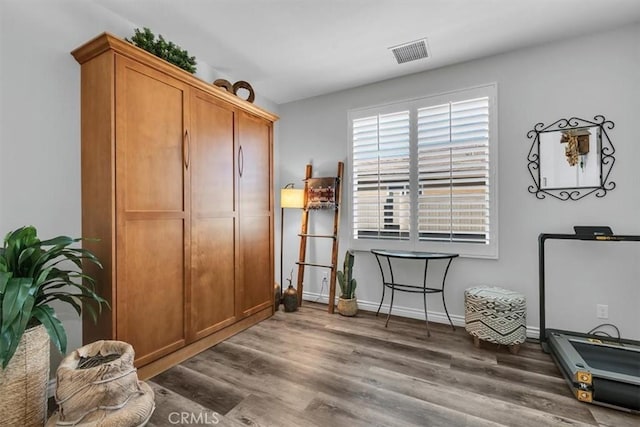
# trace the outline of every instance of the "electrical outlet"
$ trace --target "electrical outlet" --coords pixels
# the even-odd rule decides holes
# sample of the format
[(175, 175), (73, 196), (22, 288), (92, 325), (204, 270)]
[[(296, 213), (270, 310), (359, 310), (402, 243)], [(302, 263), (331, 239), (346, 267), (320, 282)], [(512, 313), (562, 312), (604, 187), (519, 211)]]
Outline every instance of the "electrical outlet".
[(327, 280), (328, 282), (328, 272), (323, 272), (322, 276), (322, 280), (326, 282)]
[(601, 304), (597, 304), (596, 308), (596, 312), (597, 318), (602, 319), (608, 319), (608, 305)]

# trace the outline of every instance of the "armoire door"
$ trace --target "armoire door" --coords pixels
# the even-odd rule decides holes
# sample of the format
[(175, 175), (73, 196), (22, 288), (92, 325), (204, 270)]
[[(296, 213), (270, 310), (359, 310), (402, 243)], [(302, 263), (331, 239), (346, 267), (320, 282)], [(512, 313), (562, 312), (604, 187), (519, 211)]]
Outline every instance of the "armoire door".
[(236, 297), (235, 293), (237, 246), (236, 238), (237, 224), (237, 208), (235, 195), (234, 128), (234, 110), (227, 104), (201, 91), (193, 90), (192, 97), (190, 127), (191, 179), (191, 330), (190, 336), (196, 340), (234, 322)]
[(240, 247), (238, 293), (239, 312), (246, 316), (263, 309), (273, 303), (274, 276), (273, 271), (273, 227), (272, 218), (273, 210), (272, 187), (272, 157), (271, 123), (240, 111), (238, 115), (238, 126), (237, 141), (240, 225)]
[(116, 145), (116, 252), (117, 268), (116, 313), (117, 317), (116, 332), (117, 339), (131, 343), (136, 353), (136, 367), (159, 358), (185, 345), (186, 339), (185, 313), (187, 281), (186, 269), (189, 262), (188, 217), (189, 195), (188, 166), (189, 158), (185, 119), (188, 115), (188, 87), (179, 81), (136, 62), (116, 55), (115, 109)]

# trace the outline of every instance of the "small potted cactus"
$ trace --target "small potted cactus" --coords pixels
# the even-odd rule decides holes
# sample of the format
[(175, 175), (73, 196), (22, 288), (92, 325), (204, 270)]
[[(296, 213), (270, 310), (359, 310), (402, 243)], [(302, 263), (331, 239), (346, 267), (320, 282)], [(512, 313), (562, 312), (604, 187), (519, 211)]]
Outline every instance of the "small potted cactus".
[(337, 276), (341, 291), (337, 308), (338, 313), (342, 315), (351, 317), (356, 315), (358, 310), (355, 292), (357, 284), (356, 279), (352, 277), (353, 272), (354, 256), (353, 251), (347, 250), (345, 255), (343, 271), (337, 271)]

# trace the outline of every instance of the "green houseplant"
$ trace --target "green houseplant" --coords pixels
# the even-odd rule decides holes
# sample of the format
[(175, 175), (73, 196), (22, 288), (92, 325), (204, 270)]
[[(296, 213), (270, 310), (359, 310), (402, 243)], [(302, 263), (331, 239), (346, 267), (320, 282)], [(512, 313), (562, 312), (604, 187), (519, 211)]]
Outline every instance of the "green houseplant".
[(134, 31), (134, 36), (130, 39), (125, 40), (187, 71), (192, 74), (196, 72), (196, 61), (195, 57), (189, 55), (187, 51), (170, 41), (166, 41), (162, 35), (158, 35), (157, 40), (154, 34), (150, 29), (145, 27), (142, 31), (136, 28)]
[[(71, 246), (83, 239), (61, 236), (42, 241), (38, 238), (36, 229), (30, 225), (8, 233), (0, 250), (0, 397), (0, 412), (6, 425), (42, 425), (46, 416), (46, 390), (49, 378), (49, 340), (62, 352), (66, 354), (67, 338), (63, 325), (50, 304), (55, 301), (70, 304), (80, 315), (83, 300), (96, 301), (99, 310), (106, 301), (96, 294), (94, 279), (81, 273), (82, 262), (91, 262), (101, 267), (99, 260), (89, 251)], [(92, 304), (85, 304), (84, 309), (96, 319), (97, 314)]]
[[(64, 354), (66, 351), (67, 337), (61, 322), (56, 316), (50, 302), (57, 301), (68, 303), (80, 316), (82, 299), (97, 301), (99, 310), (106, 301), (95, 293), (95, 284), (94, 279), (72, 268), (82, 269), (82, 261), (94, 263), (101, 267), (99, 260), (87, 249), (69, 247), (83, 239), (60, 236), (44, 241), (39, 240), (35, 227), (27, 226), (8, 233), (4, 240), (4, 247), (0, 249), (0, 365), (5, 369), (16, 349), (24, 331), (30, 326), (41, 324), (45, 327), (54, 345)], [(96, 313), (92, 305), (88, 304), (84, 308), (96, 319)]]
[(337, 309), (340, 314), (346, 316), (356, 316), (358, 308), (355, 293), (357, 283), (356, 279), (352, 277), (354, 261), (354, 251), (346, 250), (343, 266), (343, 271), (337, 271), (337, 276), (341, 290)]

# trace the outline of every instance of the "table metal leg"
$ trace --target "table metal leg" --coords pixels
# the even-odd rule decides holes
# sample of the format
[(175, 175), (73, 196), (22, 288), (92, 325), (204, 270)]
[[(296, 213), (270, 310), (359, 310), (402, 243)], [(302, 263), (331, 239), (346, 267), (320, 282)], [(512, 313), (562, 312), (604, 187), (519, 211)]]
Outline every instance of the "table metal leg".
[[(388, 265), (389, 267), (389, 271), (391, 282), (391, 300), (387, 317), (385, 325), (386, 328), (387, 326), (391, 315), (394, 298), (395, 290), (395, 281), (391, 264), (390, 258), (388, 256), (387, 258)], [(383, 281), (383, 283), (383, 288), (385, 285)]]
[(384, 300), (386, 286), (385, 285), (385, 281), (383, 269), (380, 262), (379, 258), (377, 254), (374, 254), (375, 257), (380, 269), (382, 281), (382, 295), (380, 303), (378, 309), (376, 313), (376, 316), (378, 316), (382, 305)]
[(425, 319), (427, 332), (427, 336), (430, 337), (430, 333), (429, 326), (427, 311), (427, 300), (426, 295), (427, 297), (426, 291), (424, 294), (423, 292), (424, 305)]
[(383, 282), (382, 295), (382, 297), (378, 308), (376, 314), (376, 316), (378, 316), (382, 306), (385, 294), (385, 289), (386, 287)]
[(392, 284), (391, 291), (391, 300), (387, 317), (385, 324), (385, 329), (388, 325), (391, 314), (394, 298), (395, 289), (393, 285)]
[(427, 336), (430, 337), (430, 334), (428, 318), (427, 297), (427, 288), (426, 290), (427, 281), (428, 259), (425, 259), (425, 265), (423, 279), (423, 297), (424, 305), (425, 319), (427, 332)]
[(446, 314), (450, 324), (452, 327), (453, 331), (455, 331), (455, 326), (454, 326), (450, 317), (447, 309), (445, 300), (444, 296), (444, 292), (443, 291), (442, 296), (443, 304), (445, 311)]
[(445, 282), (448, 271), (452, 261), (452, 258), (450, 258), (444, 273), (442, 285), (442, 296), (443, 306), (448, 319), (450, 324), (451, 325), (453, 330), (455, 331), (455, 327), (449, 315), (446, 304), (445, 299), (444, 288), (445, 290)]

